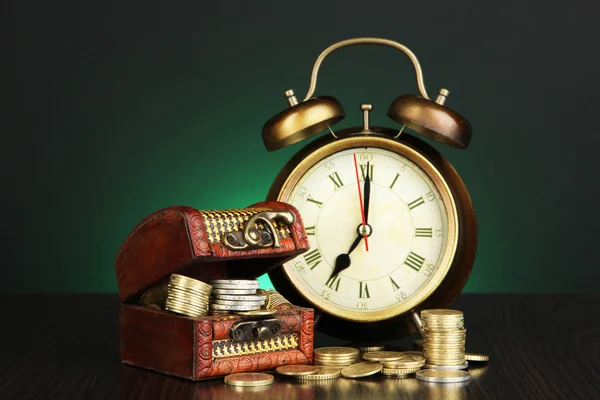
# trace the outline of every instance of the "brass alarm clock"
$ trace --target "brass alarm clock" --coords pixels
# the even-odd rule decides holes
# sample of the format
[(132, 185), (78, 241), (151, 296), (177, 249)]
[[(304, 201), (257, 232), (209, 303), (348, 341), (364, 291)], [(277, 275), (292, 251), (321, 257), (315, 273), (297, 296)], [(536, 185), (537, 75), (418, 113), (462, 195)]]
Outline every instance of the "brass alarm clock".
[[(266, 148), (272, 151), (311, 137), (323, 131), (330, 133), (309, 144), (295, 155), (278, 175), (269, 192), (268, 199), (289, 202), (300, 211), (310, 243), (310, 250), (268, 274), (275, 288), (294, 304), (314, 307), (319, 315), (318, 329), (337, 337), (356, 340), (382, 340), (395, 338), (419, 328), (418, 310), (445, 307), (459, 294), (466, 282), (474, 261), (477, 238), (475, 213), (467, 189), (456, 171), (440, 153), (423, 141), (405, 131), (410, 130), (457, 148), (467, 148), (473, 132), (467, 120), (444, 105), (450, 91), (442, 88), (434, 101), (430, 99), (425, 89), (421, 67), (415, 55), (404, 45), (390, 40), (377, 38), (355, 38), (336, 43), (322, 52), (313, 67), (309, 90), (304, 100), (299, 103), (292, 90), (285, 92), (290, 107), (272, 118), (265, 124), (262, 134)], [(370, 126), (370, 104), (362, 104), (363, 125), (334, 131), (333, 126), (346, 116), (342, 107), (332, 96), (313, 97), (320, 65), (329, 54), (341, 48), (359, 44), (385, 45), (399, 50), (407, 55), (414, 65), (420, 96), (401, 95), (392, 102), (387, 115), (400, 125), (395, 129)]]

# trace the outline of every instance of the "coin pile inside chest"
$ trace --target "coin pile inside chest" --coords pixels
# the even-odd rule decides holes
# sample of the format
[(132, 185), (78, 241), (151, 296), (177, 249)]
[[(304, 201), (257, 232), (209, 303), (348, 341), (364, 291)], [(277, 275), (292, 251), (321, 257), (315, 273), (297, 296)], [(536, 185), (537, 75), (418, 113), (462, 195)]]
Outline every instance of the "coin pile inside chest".
[(193, 317), (198, 317), (207, 315), (210, 295), (212, 287), (208, 284), (201, 281), (177, 274), (172, 274), (167, 288), (167, 296), (165, 304), (165, 310)]
[(233, 279), (212, 279), (207, 282), (212, 286), (212, 290), (208, 307), (209, 311), (209, 315), (221, 315), (249, 311), (259, 310), (265, 306), (265, 302), (267, 298), (264, 293), (259, 292), (259, 282), (255, 279), (251, 280)]

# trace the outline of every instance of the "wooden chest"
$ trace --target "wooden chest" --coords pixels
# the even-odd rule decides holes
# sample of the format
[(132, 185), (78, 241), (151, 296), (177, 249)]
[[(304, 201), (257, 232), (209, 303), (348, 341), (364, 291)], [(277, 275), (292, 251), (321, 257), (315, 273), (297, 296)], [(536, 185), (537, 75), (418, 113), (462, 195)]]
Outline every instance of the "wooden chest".
[(244, 209), (211, 211), (200, 211), (190, 207), (170, 207), (155, 212), (139, 223), (124, 242), (116, 258), (115, 267), (121, 300), (120, 321), (121, 362), (193, 380), (222, 376), (230, 373), (271, 370), (285, 364), (311, 364), (313, 355), (313, 310), (284, 304), (279, 305), (271, 320), (276, 319), (276, 327), (259, 338), (239, 337), (233, 334), (232, 328), (243, 322), (263, 324), (256, 317), (236, 315), (209, 316), (194, 318), (158, 309), (147, 308), (139, 304), (141, 295), (151, 286), (166, 283), (173, 272), (201, 280), (218, 278), (245, 279), (257, 277), (307, 250), (309, 245), (299, 212), (290, 205), (279, 202), (261, 202)]

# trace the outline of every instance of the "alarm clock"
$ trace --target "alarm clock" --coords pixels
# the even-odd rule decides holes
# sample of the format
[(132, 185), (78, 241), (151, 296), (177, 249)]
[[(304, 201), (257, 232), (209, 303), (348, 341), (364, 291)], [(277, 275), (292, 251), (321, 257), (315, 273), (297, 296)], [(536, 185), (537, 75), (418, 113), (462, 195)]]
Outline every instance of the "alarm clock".
[[(435, 100), (431, 100), (425, 89), (421, 67), (416, 57), (406, 46), (394, 41), (378, 38), (355, 38), (336, 43), (323, 51), (315, 61), (306, 98), (300, 103), (291, 89), (284, 92), (290, 107), (273, 117), (263, 126), (262, 137), (267, 150), (273, 151), (309, 138), (324, 131), (330, 133), (305, 146), (285, 165), (270, 188), (267, 198), (293, 204), (301, 214), (310, 245), (310, 250), (268, 274), (275, 288), (292, 303), (316, 308), (319, 330), (336, 337), (354, 340), (389, 340), (420, 329), (419, 310), (446, 307), (461, 291), (467, 280), (475, 258), (477, 235), (475, 212), (466, 187), (454, 168), (437, 150), (407, 131), (412, 131), (456, 148), (466, 149), (472, 136), (471, 126), (465, 118), (444, 106), (450, 91), (441, 88)], [(420, 96), (402, 94), (393, 101), (387, 115), (398, 124), (395, 128), (372, 126), (370, 119), (371, 104), (362, 104), (363, 125), (334, 131), (334, 125), (345, 117), (344, 109), (336, 99), (328, 96), (314, 97), (320, 65), (329, 54), (343, 47), (366, 44), (388, 46), (402, 51), (413, 63)]]

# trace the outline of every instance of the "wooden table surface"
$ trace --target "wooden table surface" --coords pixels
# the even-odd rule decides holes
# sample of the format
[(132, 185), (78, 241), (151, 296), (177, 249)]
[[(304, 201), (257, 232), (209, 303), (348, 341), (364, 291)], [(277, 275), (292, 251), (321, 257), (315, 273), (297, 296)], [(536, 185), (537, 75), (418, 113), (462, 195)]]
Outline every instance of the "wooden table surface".
[[(4, 322), (1, 332), (2, 348), (0, 355), (0, 399), (211, 399), (348, 399), (353, 398), (382, 400), (389, 399), (600, 399), (600, 295), (504, 295), (476, 294), (460, 295), (453, 307), (464, 311), (467, 330), (467, 351), (487, 353), (491, 358), (488, 365), (470, 369), (472, 380), (462, 384), (436, 384), (421, 382), (413, 378), (403, 379), (378, 376), (353, 380), (344, 378), (316, 383), (300, 383), (277, 375), (275, 385), (259, 388), (237, 388), (224, 385), (222, 378), (196, 383), (120, 364), (118, 356), (118, 296), (110, 294), (67, 294), (61, 295), (2, 295)], [(316, 347), (346, 343), (316, 332)], [(399, 348), (410, 348), (415, 336), (388, 343)]]

